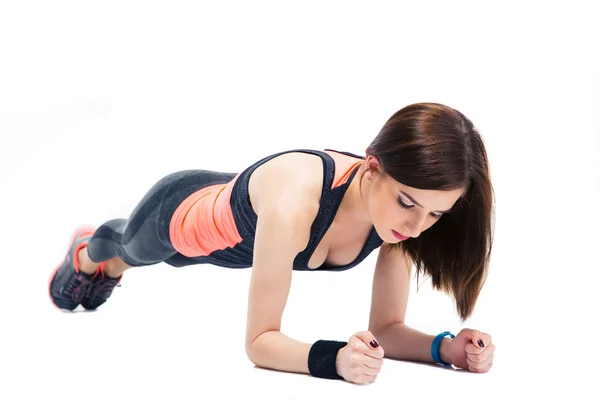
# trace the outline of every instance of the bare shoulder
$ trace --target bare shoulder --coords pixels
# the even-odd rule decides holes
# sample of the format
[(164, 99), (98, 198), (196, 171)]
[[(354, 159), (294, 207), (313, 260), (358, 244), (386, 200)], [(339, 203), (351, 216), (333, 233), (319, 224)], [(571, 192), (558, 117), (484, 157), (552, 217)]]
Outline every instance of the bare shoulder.
[(251, 175), (248, 188), (251, 205), (258, 216), (275, 213), (281, 216), (288, 216), (295, 221), (301, 220), (306, 222), (307, 226), (311, 225), (315, 218), (319, 208), (323, 182), (323, 161), (318, 155), (296, 152), (281, 155), (272, 159), (258, 167)]

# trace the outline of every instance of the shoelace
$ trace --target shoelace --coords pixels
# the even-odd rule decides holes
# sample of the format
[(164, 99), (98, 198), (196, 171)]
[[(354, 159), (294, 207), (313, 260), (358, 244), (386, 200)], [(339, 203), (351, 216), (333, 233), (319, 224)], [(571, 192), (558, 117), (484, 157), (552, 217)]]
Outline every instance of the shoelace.
[(69, 282), (68, 286), (63, 293), (67, 295), (70, 295), (73, 301), (79, 303), (88, 292), (92, 286), (92, 281), (79, 274), (74, 274), (72, 278)]
[(89, 293), (86, 295), (91, 298), (100, 297), (105, 297), (111, 293), (115, 286), (121, 286), (118, 279), (111, 278), (106, 276), (105, 270), (105, 264), (101, 263), (99, 267), (94, 276), (95, 279), (98, 274), (102, 275), (101, 276), (101, 281), (92, 285), (89, 290)]
[(103, 279), (94, 285), (88, 295), (91, 298), (104, 297), (111, 293), (111, 292), (115, 286), (121, 286), (116, 280), (112, 279)]

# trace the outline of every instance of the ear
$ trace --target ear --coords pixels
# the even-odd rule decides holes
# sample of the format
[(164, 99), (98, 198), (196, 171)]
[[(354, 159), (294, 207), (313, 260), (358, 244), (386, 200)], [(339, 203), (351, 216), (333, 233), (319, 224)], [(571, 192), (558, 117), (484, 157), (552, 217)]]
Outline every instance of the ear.
[(376, 156), (371, 155), (367, 154), (365, 161), (366, 165), (366, 169), (374, 173), (378, 172), (382, 170), (381, 165), (381, 163), (378, 157)]

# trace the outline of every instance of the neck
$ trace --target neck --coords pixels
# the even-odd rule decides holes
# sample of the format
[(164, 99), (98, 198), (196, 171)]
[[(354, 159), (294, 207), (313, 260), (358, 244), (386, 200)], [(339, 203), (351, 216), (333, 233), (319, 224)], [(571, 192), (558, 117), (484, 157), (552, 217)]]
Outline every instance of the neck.
[(339, 209), (337, 213), (343, 213), (344, 218), (354, 223), (358, 223), (372, 225), (372, 221), (370, 220), (367, 206), (366, 197), (368, 190), (368, 184), (364, 175), (366, 169), (364, 163), (361, 163), (345, 194)]

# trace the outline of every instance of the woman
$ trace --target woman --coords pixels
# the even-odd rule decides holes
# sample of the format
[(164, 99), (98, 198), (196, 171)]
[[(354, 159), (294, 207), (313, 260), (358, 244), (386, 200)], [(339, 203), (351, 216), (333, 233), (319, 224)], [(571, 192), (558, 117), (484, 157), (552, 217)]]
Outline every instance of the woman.
[[(127, 219), (113, 219), (96, 228), (83, 225), (74, 232), (66, 257), (51, 276), (49, 289), (52, 302), (61, 309), (73, 310), (79, 305), (92, 310), (106, 302), (126, 269), (164, 262), (176, 267), (206, 263), (231, 268), (252, 268), (245, 349), (251, 362), (262, 367), (360, 383), (372, 382), (380, 371), (384, 355), (391, 358), (432, 362), (486, 373), (491, 367), (495, 348), (488, 334), (465, 328), (455, 336), (446, 331), (434, 337), (414, 330), (404, 324), (412, 263), (419, 273), (431, 275), (433, 287), (451, 294), (463, 322), (472, 313), (487, 272), (492, 242), (493, 193), (484, 144), (472, 123), (461, 112), (437, 103), (417, 103), (399, 110), (388, 120), (363, 157), (341, 151), (289, 150), (262, 159), (239, 174), (199, 170), (178, 171), (163, 178), (152, 187)], [(280, 325), (291, 282), (292, 270), (321, 271), (343, 271), (355, 266), (380, 247), (375, 269), (369, 329), (352, 335), (347, 342), (320, 339), (313, 344), (299, 342), (280, 332)]]

